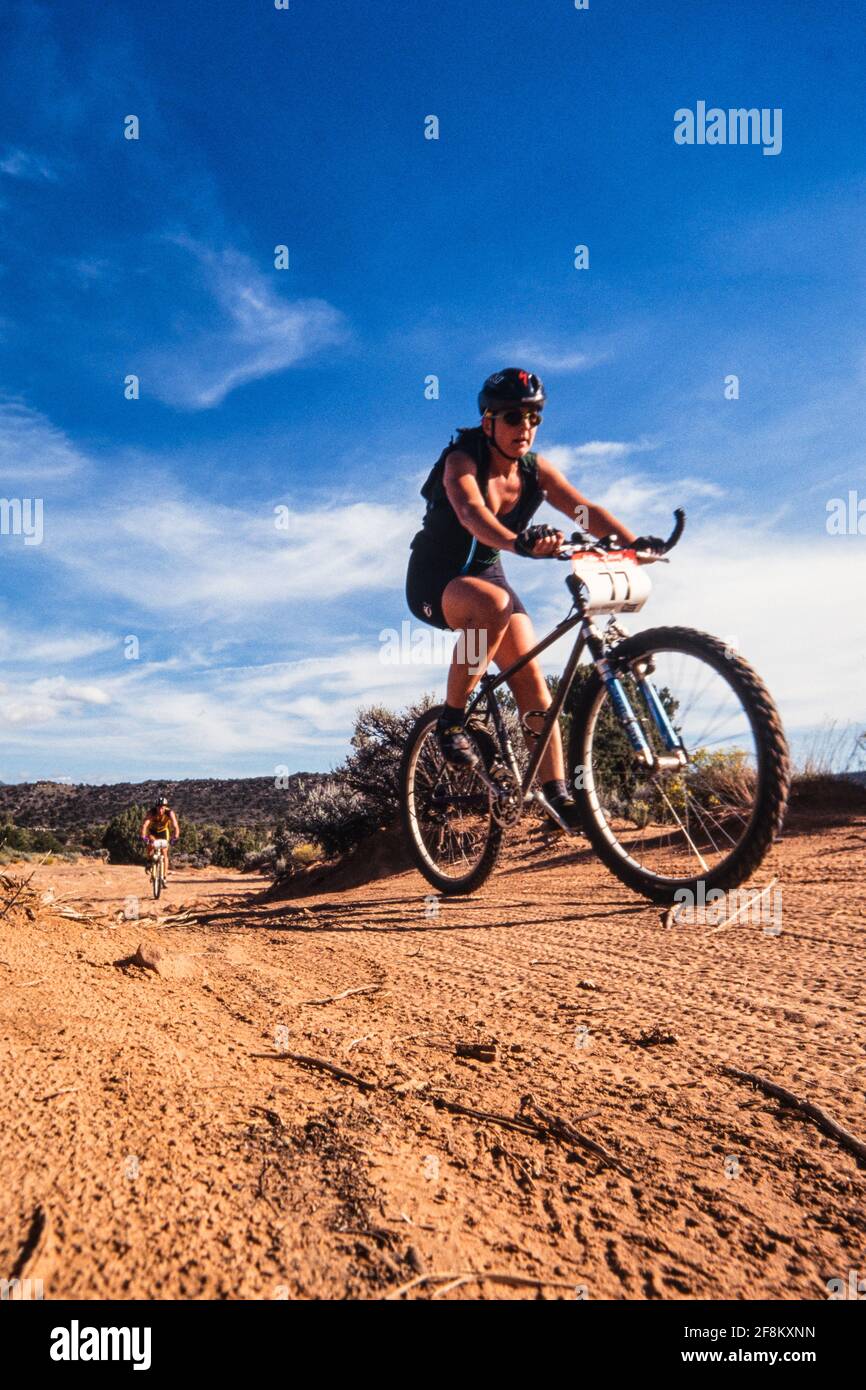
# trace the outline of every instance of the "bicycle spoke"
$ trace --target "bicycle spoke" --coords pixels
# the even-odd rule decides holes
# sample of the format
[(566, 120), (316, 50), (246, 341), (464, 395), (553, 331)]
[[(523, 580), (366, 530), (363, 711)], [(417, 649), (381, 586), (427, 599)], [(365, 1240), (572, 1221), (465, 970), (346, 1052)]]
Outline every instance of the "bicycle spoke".
[(639, 657), (622, 671), (621, 684), (653, 757), (669, 752), (664, 736), (638, 684), (648, 655), (653, 669), (647, 673), (686, 752), (688, 761), (682, 768), (646, 768), (639, 763), (605, 689), (601, 689), (587, 733), (594, 794), (607, 837), (643, 872), (665, 879), (688, 879), (698, 870), (705, 875), (736, 851), (750, 825), (757, 787), (757, 750), (749, 719), (736, 690), (723, 673), (698, 654), (661, 650)]
[(432, 727), (424, 737), (415, 759), (412, 796), (418, 842), (424, 856), (437, 872), (455, 880), (463, 879), (473, 871), (484, 853), (491, 822), (489, 797), (486, 787), (472, 769), (454, 769), (446, 763), (440, 751), (435, 733)]

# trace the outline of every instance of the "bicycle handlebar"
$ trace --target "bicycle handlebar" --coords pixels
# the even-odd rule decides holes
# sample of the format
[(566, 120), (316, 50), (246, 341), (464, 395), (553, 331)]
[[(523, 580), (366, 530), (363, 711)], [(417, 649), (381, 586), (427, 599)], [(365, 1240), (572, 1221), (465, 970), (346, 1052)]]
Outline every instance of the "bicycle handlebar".
[[(589, 536), (586, 532), (574, 532), (570, 543), (566, 543), (555, 558), (570, 559), (573, 555), (585, 552), (599, 552), (603, 555), (613, 549), (630, 550), (630, 545), (624, 544), (615, 546), (603, 544), (602, 540)], [(677, 545), (685, 528), (685, 512), (681, 507), (674, 510), (675, 525), (663, 546), (662, 555), (665, 555)], [(659, 560), (662, 556), (652, 551), (635, 552), (636, 558), (649, 562)]]
[(670, 535), (665, 543), (665, 554), (677, 545), (684, 531), (686, 518), (684, 509), (678, 508), (674, 510), (675, 525)]

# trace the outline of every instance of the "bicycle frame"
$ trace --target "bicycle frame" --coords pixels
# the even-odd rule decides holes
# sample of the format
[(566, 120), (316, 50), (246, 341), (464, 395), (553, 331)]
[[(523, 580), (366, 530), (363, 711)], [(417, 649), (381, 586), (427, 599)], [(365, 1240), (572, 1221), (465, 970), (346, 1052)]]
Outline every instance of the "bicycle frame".
[[(666, 712), (662, 701), (645, 671), (636, 674), (636, 681), (648, 713), (669, 753), (658, 756), (651, 749), (619, 678), (611, 668), (605, 653), (604, 638), (585, 611), (578, 580), (572, 575), (566, 579), (576, 611), (568, 616), (543, 640), (504, 670), (495, 675), (485, 674), (467, 708), (467, 717), (486, 699), (500, 743), (524, 798), (537, 800), (565, 829), (569, 829), (548, 802), (540, 788), (529, 792), (574, 679), (581, 654), (588, 648), (637, 759), (652, 771), (667, 767), (681, 767), (687, 762), (687, 753)], [(579, 630), (557, 690), (534, 742), (525, 774), (521, 782), (516, 759), (494, 692), (514, 674), (574, 627)]]

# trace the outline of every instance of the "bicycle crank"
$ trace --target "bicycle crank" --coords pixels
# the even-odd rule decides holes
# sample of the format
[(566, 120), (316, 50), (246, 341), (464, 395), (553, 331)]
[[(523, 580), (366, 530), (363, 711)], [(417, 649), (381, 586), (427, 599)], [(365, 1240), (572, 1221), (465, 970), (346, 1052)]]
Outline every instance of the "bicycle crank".
[(493, 819), (502, 827), (508, 827), (517, 823), (523, 811), (523, 794), (520, 784), (511, 772), (504, 768), (499, 768), (491, 777), (481, 774), (490, 792), (490, 808)]

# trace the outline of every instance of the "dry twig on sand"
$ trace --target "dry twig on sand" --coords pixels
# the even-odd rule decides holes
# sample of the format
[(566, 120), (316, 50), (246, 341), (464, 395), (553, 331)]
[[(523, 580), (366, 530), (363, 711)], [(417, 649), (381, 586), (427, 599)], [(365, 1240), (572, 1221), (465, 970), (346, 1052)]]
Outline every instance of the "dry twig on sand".
[(35, 874), (37, 869), (43, 865), (48, 856), (49, 851), (39, 862), (31, 873), (26, 879), (22, 879), (16, 883), (15, 879), (7, 875), (1, 875), (3, 886), (16, 887), (12, 897), (6, 904), (0, 914), (0, 918), (4, 917), (17, 900), (24, 888), (28, 886)]
[(538, 1116), (546, 1130), (554, 1137), (584, 1148), (627, 1177), (633, 1177), (632, 1171), (595, 1141), (583, 1134), (569, 1123), (540, 1106), (531, 1095), (524, 1095), (521, 1099), (521, 1111), (531, 1110)]
[(487, 1121), (520, 1132), (538, 1135), (540, 1127), (532, 1121), (518, 1117), (511, 1117), (494, 1112), (485, 1111), (465, 1106), (448, 1100), (443, 1097), (434, 1095), (429, 1098), (435, 1107), (445, 1109), (452, 1113)]
[(324, 1005), (341, 1000), (353, 995), (366, 994), (379, 991), (384, 987), (380, 984), (375, 984), (366, 986), (359, 986), (347, 989), (333, 996), (320, 999), (313, 999), (301, 1002), (310, 1005)]
[(712, 928), (711, 934), (735, 923), (747, 910), (752, 908), (754, 903), (758, 902), (766, 896), (774, 887), (779, 879), (775, 875), (763, 890), (744, 893), (743, 898), (738, 909), (720, 923)]
[(756, 1086), (766, 1094), (810, 1119), (826, 1134), (862, 1161), (866, 1161), (866, 1144), (835, 1121), (824, 1111), (812, 1102), (799, 1097), (785, 1088), (761, 1076), (724, 1064), (721, 1069), (723, 1073), (736, 1079)]
[(446, 1285), (445, 1289), (438, 1290), (440, 1294), (466, 1283), (473, 1282), (489, 1282), (518, 1287), (575, 1289), (575, 1283), (552, 1279), (537, 1278), (501, 1272), (468, 1270), (443, 1273), (425, 1273), (418, 1276), (385, 1295), (383, 1301), (394, 1301), (412, 1289), (428, 1283), (441, 1283)]
[(350, 1082), (365, 1091), (372, 1091), (378, 1089), (378, 1083), (368, 1081), (323, 1059), (290, 1052), (282, 1051), (277, 1053), (261, 1054), (250, 1054), (255, 1058), (276, 1061), (290, 1060), (328, 1073), (338, 1079)]

